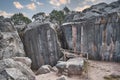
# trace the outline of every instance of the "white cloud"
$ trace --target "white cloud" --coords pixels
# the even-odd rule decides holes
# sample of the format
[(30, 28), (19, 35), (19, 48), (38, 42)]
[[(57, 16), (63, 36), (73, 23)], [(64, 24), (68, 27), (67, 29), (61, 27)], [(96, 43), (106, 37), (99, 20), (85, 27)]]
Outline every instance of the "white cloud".
[(18, 9), (20, 9), (24, 8), (24, 6), (20, 4), (20, 3), (16, 1), (17, 2), (13, 2), (14, 6)]
[(14, 14), (12, 13), (8, 13), (5, 11), (0, 11), (0, 16), (9, 17), (10, 17)]
[(98, 0), (86, 0), (84, 1), (91, 2), (96, 2)]
[(34, 10), (36, 9), (36, 5), (33, 3), (26, 5), (27, 9)]
[(71, 2), (69, 1), (71, 0), (50, 0), (49, 3), (55, 6), (59, 6), (64, 4), (64, 5)]
[(75, 11), (81, 11), (85, 9), (91, 7), (88, 5), (86, 5), (82, 7), (77, 7), (76, 6)]
[(36, 1), (37, 0), (30, 0), (40, 6), (44, 5), (44, 3)]
[(35, 2), (40, 6), (44, 5), (44, 4), (40, 2)]

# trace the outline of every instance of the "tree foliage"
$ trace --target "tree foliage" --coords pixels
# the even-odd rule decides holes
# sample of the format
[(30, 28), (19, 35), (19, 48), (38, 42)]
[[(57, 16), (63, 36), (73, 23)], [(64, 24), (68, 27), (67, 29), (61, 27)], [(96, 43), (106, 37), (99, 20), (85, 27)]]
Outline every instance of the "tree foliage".
[(61, 24), (65, 17), (64, 12), (62, 11), (53, 10), (50, 14), (50, 20), (53, 21), (57, 21), (59, 25), (60, 24)]
[(36, 14), (32, 16), (33, 17), (31, 18), (36, 20), (41, 18), (41, 19), (45, 17), (45, 13), (44, 12), (40, 12)]
[(70, 9), (69, 8), (65, 6), (63, 9), (67, 15), (70, 11)]
[(16, 13), (18, 14), (14, 14), (11, 18), (11, 19), (14, 23), (15, 25), (24, 24), (28, 24), (32, 22), (28, 17), (26, 17), (21, 13)]

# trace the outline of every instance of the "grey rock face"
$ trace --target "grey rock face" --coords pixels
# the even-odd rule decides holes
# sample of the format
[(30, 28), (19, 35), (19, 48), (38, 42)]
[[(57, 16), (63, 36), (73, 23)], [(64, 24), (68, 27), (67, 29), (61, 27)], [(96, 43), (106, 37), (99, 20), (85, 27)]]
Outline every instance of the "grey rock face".
[(104, 3), (100, 3), (92, 6), (83, 10), (82, 12), (78, 12), (72, 13), (67, 15), (64, 21), (65, 22), (75, 22), (84, 21), (90, 18), (95, 18), (93, 17), (101, 16), (105, 15), (109, 13), (120, 12), (120, 1), (119, 0), (114, 2), (113, 2), (109, 4)]
[(35, 75), (34, 74), (28, 66), (20, 62), (16, 61), (15, 61), (12, 59), (2, 59), (4, 60), (0, 60), (0, 79), (7, 80), (35, 80)]
[(25, 56), (24, 50), (23, 49), (23, 45), (20, 38), (19, 38), (18, 34), (16, 30), (12, 24), (10, 20), (9, 20), (4, 19), (0, 21), (0, 59), (8, 58), (18, 56)]
[(68, 23), (65, 25), (63, 25), (64, 34), (66, 38), (67, 44), (68, 42), (68, 47), (70, 50), (77, 51), (81, 53), (87, 52), (88, 53), (90, 58), (93, 59), (101, 60), (112, 61), (120, 61), (120, 26), (120, 18), (119, 13), (115, 12), (115, 13), (108, 14), (104, 16), (99, 16), (94, 18), (90, 18), (83, 22), (82, 21), (78, 22)]
[(35, 22), (30, 24), (29, 23), (28, 27), (25, 32), (24, 37), (24, 41), (23, 41), (24, 43), (25, 51), (28, 57), (31, 58), (32, 62), (32, 69), (37, 69), (41, 66), (46, 64), (55, 65), (59, 59), (62, 55), (60, 49), (60, 47), (58, 43), (56, 32), (53, 27), (55, 25), (47, 24), (49, 23), (43, 24), (36, 22)]
[(29, 80), (21, 71), (15, 68), (7, 68), (1, 73), (6, 74), (6, 78), (8, 78), (8, 77), (12, 79), (10, 80)]
[(49, 65), (44, 65), (40, 67), (36, 73), (36, 75), (40, 74), (44, 74), (48, 73), (53, 70), (51, 66)]
[(75, 58), (71, 59), (67, 60), (69, 61), (64, 62), (60, 62), (55, 66), (58, 68), (59, 72), (57, 72), (63, 74), (64, 72), (68, 74), (69, 75), (77, 75), (82, 74), (83, 69), (84, 65), (84, 59), (80, 58)]
[(30, 59), (27, 57), (13, 57), (12, 59), (15, 61), (21, 62), (29, 67), (31, 67), (31, 63), (32, 63), (31, 59)]

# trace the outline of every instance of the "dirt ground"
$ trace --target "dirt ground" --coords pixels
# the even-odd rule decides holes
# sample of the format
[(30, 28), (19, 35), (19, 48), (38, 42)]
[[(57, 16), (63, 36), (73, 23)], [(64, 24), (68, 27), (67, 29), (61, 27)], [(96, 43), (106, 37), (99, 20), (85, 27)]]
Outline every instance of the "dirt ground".
[[(90, 59), (88, 69), (88, 77), (87, 79), (87, 74), (82, 75), (84, 76), (77, 75), (79, 76), (74, 76), (66, 77), (66, 80), (105, 80), (104, 77), (105, 76), (107, 76), (113, 73), (119, 73), (120, 75), (120, 63), (109, 62), (95, 61), (91, 61)], [(51, 73), (39, 75), (37, 76), (36, 77), (37, 80), (55, 80), (60, 76), (57, 76), (55, 72), (51, 72)]]

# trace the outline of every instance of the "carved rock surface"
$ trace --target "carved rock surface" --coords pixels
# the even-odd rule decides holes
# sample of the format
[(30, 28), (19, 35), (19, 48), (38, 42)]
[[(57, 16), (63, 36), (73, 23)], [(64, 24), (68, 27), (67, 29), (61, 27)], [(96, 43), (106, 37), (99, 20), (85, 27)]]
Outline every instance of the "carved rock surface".
[(93, 59), (109, 61), (120, 61), (120, 13), (115, 12), (105, 15), (96, 17), (87, 19), (86, 21), (74, 22), (68, 23), (64, 23), (62, 27), (63, 29), (64, 35), (65, 35), (68, 46), (69, 49), (72, 50), (77, 53), (86, 53), (86, 51), (89, 55), (89, 58)]
[(38, 22), (34, 22), (30, 24), (26, 27), (28, 27), (25, 32), (24, 37), (24, 41), (23, 39), (25, 50), (25, 51), (28, 57), (31, 58), (32, 62), (32, 69), (36, 69), (40, 68), (40, 66), (47, 64), (52, 65), (52, 66), (56, 64), (59, 59), (62, 55), (60, 50), (60, 46), (59, 46), (57, 37), (56, 32), (53, 27), (55, 26), (49, 23), (42, 24)]

